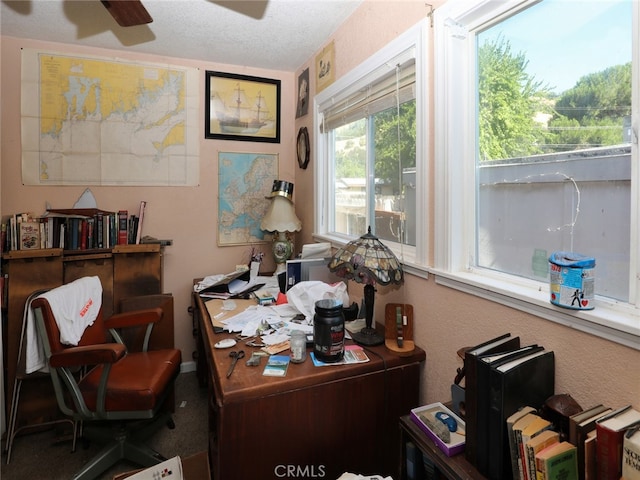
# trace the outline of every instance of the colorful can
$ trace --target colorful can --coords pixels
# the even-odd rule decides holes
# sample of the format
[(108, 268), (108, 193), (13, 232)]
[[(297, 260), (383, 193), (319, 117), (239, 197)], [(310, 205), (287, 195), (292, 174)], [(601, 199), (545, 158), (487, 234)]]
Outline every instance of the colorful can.
[(589, 310), (594, 308), (595, 272), (595, 259), (578, 253), (561, 251), (552, 253), (549, 258), (550, 268), (550, 300), (552, 304), (567, 308), (579, 310)]

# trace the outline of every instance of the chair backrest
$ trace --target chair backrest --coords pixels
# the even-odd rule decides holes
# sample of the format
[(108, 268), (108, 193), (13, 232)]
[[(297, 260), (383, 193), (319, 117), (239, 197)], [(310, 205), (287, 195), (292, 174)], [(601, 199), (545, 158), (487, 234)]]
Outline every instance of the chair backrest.
[[(63, 351), (72, 346), (64, 344), (60, 341), (60, 331), (53, 312), (47, 299), (39, 296), (30, 303), (33, 310), (36, 322), (36, 328), (41, 339), (43, 348), (53, 385), (58, 405), (63, 413), (78, 420), (90, 419), (94, 416), (93, 412), (88, 408), (83, 398), (75, 378), (76, 368), (52, 368), (49, 363), (50, 356)], [(100, 310), (93, 324), (85, 329), (78, 346), (85, 346), (106, 343), (107, 338), (102, 315)], [(43, 334), (43, 327), (47, 335)]]
[(51, 305), (56, 305), (55, 301), (50, 302), (46, 297), (39, 297), (32, 301), (33, 312), (59, 407), (64, 413), (78, 420), (109, 420), (140, 418), (152, 418), (171, 391), (170, 386), (180, 372), (180, 350), (168, 349), (146, 352), (128, 353), (126, 346), (117, 338), (113, 341), (112, 336), (118, 336), (114, 330), (130, 322), (152, 323), (161, 318), (162, 309), (150, 309), (115, 315), (106, 321), (99, 310), (93, 324), (85, 328), (76, 347), (64, 344), (60, 341), (60, 330), (65, 331), (66, 325), (59, 328)]
[[(44, 298), (37, 298), (32, 301), (32, 309), (41, 309), (43, 322), (46, 329), (50, 348), (52, 354), (64, 350), (70, 346), (60, 342), (60, 331), (48, 301)], [(102, 315), (102, 311), (100, 311), (93, 324), (87, 327), (84, 332), (78, 345), (80, 346), (107, 343), (108, 339), (107, 332), (105, 328)]]

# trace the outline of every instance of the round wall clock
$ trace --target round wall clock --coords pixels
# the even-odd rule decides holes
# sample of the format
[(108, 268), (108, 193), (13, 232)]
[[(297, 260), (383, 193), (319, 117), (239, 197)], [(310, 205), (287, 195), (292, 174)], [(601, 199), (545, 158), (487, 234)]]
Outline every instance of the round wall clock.
[(306, 169), (308, 165), (310, 158), (310, 148), (308, 131), (306, 127), (300, 127), (297, 138), (297, 157), (300, 169)]

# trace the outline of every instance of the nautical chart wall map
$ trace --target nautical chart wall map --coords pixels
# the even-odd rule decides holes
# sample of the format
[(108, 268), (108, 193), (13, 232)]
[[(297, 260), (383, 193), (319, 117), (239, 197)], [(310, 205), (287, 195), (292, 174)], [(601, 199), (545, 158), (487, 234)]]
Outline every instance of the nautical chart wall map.
[(198, 136), (199, 86), (197, 69), (164, 65), (133, 63), (120, 60), (47, 53), (24, 49), (22, 53), (22, 180), (27, 185), (168, 185), (182, 186), (197, 185), (199, 180), (199, 140)]
[(218, 159), (219, 170), (218, 175), (219, 181), (218, 190), (219, 194), (218, 229), (218, 246), (245, 244), (251, 244), (264, 241), (264, 232), (260, 229), (260, 224), (269, 203), (267, 199), (278, 173), (278, 154), (266, 154), (219, 152)]

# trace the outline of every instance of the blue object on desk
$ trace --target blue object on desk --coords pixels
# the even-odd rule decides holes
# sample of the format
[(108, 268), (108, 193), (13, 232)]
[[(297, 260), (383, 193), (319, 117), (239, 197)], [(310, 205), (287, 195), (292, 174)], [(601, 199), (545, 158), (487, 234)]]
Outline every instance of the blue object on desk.
[(442, 422), (447, 427), (450, 432), (455, 432), (457, 429), (457, 423), (455, 419), (451, 416), (444, 412), (440, 411), (435, 413), (436, 419)]

